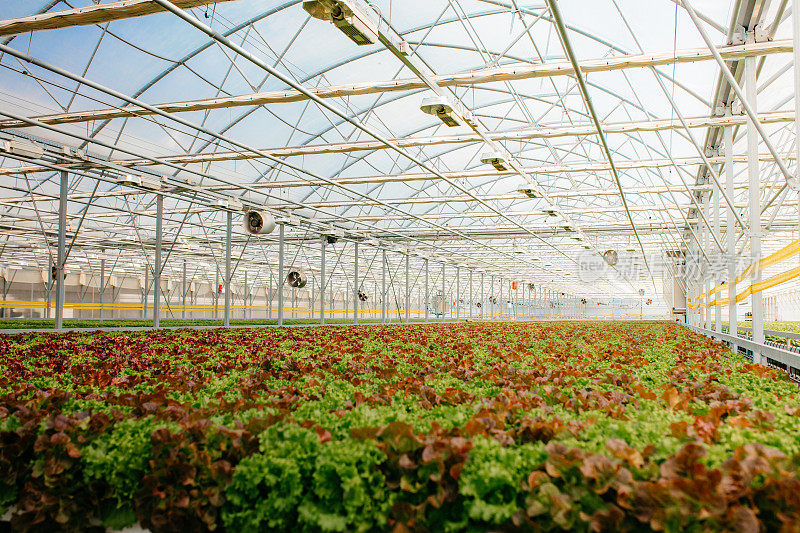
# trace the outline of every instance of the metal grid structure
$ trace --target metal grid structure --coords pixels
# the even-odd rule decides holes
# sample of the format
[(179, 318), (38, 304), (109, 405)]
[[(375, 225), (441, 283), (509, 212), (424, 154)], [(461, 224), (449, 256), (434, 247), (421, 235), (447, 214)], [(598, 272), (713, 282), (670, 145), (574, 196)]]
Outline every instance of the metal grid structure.
[[(289, 297), (291, 313), (314, 317), (337, 308), (339, 315), (428, 319), (429, 315), (461, 316), (587, 316), (587, 306), (623, 299), (671, 299), (667, 307), (686, 307), (675, 294), (697, 295), (727, 273), (694, 284), (680, 273), (681, 257), (699, 255), (707, 273), (717, 257), (732, 252), (756, 258), (782, 247), (797, 235), (795, 82), (792, 1), (736, 0), (693, 5), (688, 0), (579, 2), (495, 0), (390, 1), (123, 0), (119, 1), (57, 0), (38, 2), (8, 0), (0, 5), (0, 256), (5, 300), (17, 274), (30, 300), (53, 301), (58, 327), (65, 301), (117, 302), (122, 316), (197, 316), (202, 302), (222, 310), (227, 322), (237, 308), (283, 318)], [(624, 260), (599, 279), (585, 276), (581, 266), (611, 250)], [(263, 211), (278, 222), (274, 232), (253, 235), (242, 227), (247, 211)], [(289, 270), (305, 273), (310, 282), (303, 292), (284, 289)]]

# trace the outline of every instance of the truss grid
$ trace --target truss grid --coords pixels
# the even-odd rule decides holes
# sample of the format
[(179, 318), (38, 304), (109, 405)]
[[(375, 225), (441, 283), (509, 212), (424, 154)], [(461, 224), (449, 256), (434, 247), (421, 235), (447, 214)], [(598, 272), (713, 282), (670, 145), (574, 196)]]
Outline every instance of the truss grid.
[[(798, 237), (796, 75), (791, 3), (750, 0), (707, 3), (698, 12), (688, 0), (663, 0), (642, 11), (633, 0), (579, 2), (499, 0), (353, 1), (376, 24), (371, 43), (360, 47), (332, 24), (309, 15), (301, 0), (74, 0), (48, 3), (35, 13), (25, 0), (6, 0), (0, 8), (0, 275), (9, 284), (18, 271), (42, 273), (33, 284), (50, 300), (57, 286), (53, 271), (86, 289), (139, 291), (144, 315), (152, 304), (192, 306), (200, 293), (217, 309), (224, 292), (224, 317), (252, 293), (269, 302), (292, 267), (309, 274), (308, 312), (358, 312), (360, 289), (374, 302), (373, 315), (407, 319), (409, 312), (429, 313), (434, 292), (444, 298), (483, 278), (513, 297), (505, 282), (518, 281), (573, 298), (638, 298), (640, 289), (659, 299), (678, 276), (672, 254), (697, 255), (706, 268), (725, 254), (765, 256)], [(618, 252), (633, 267), (612, 266), (604, 279), (588, 279), (580, 269), (609, 250)], [(265, 211), (281, 229), (253, 236), (244, 230), (248, 210)], [(453, 128), (420, 106), (430, 96), (448, 103)], [(704, 290), (681, 279), (682, 288), (695, 296)]]

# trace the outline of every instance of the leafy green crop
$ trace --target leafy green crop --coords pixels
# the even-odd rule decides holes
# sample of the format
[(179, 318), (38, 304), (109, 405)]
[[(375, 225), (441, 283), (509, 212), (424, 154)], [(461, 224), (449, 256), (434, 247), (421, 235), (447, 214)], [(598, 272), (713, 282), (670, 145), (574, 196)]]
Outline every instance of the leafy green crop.
[(0, 511), (10, 510), (13, 531), (81, 531), (138, 524), (153, 531), (619, 531), (793, 531), (800, 528), (800, 399), (796, 385), (781, 372), (749, 363), (722, 345), (670, 323), (549, 322), (297, 328), (177, 330), (0, 335)]

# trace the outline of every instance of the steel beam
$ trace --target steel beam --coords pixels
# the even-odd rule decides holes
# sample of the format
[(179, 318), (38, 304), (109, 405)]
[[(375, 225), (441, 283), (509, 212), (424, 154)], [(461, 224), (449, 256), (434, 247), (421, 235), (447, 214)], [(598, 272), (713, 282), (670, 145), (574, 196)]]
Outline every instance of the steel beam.
[(283, 326), (284, 310), (283, 311), (284, 298), (283, 294), (284, 276), (284, 223), (278, 223), (279, 229), (279, 259), (277, 284), (278, 294), (278, 326)]
[[(792, 189), (797, 190), (800, 185), (796, 177), (792, 175), (774, 147), (768, 135), (756, 115), (756, 107), (749, 102), (754, 102), (758, 89), (755, 83), (757, 72), (753, 73), (752, 97), (746, 96), (705, 30), (688, 0), (680, 0), (683, 6), (689, 15), (701, 36), (712, 53), (723, 75), (732, 89), (737, 95), (748, 118), (748, 130), (752, 129), (757, 132), (774, 158), (776, 164)], [(746, 56), (744, 65), (752, 64), (754, 70), (756, 64), (754, 59)], [(748, 42), (754, 43), (755, 28), (751, 28), (749, 34), (753, 40)], [(756, 152), (748, 154), (749, 158), (757, 155), (757, 146), (756, 144)], [(747, 70), (747, 66), (745, 66), (745, 74)]]
[[(521, 64), (493, 67), (453, 74), (431, 75), (430, 79), (440, 87), (473, 86), (481, 84), (561, 76), (574, 76), (575, 72), (570, 62), (552, 62), (554, 63)], [(691, 63), (715, 60), (713, 55), (707, 48), (694, 48), (666, 52), (624, 55), (579, 61), (581, 72), (587, 73), (604, 72), (635, 68), (643, 68), (673, 64)], [(157, 104), (152, 106), (164, 112), (173, 113), (297, 102), (308, 100), (307, 96), (298, 90), (281, 90)], [(308, 91), (320, 98), (343, 98), (362, 95), (415, 90), (428, 88), (424, 82), (416, 77), (390, 80), (312, 88)], [(108, 108), (37, 116), (32, 117), (48, 125), (108, 120), (127, 117), (148, 116), (154, 114), (151, 110), (138, 106), (131, 105), (119, 108)], [(718, 48), (720, 55), (727, 61), (739, 60), (745, 57), (793, 52), (792, 40), (776, 40), (759, 43), (727, 46)], [(19, 121), (0, 121), (0, 128), (24, 127)], [(0, 36), (3, 32), (4, 21), (0, 25)], [(204, 3), (211, 3), (207, 0), (195, 0)], [(157, 4), (152, 3), (153, 7), (161, 9)]]
[(55, 328), (58, 332), (63, 330), (63, 317), (65, 293), (65, 269), (66, 251), (65, 247), (66, 235), (66, 221), (68, 185), (68, 172), (60, 172), (59, 218), (57, 259), (56, 274), (56, 298), (55, 321)]
[(225, 292), (224, 309), (224, 327), (230, 327), (230, 321), (231, 287), (231, 248), (232, 226), (232, 211), (228, 210), (226, 213), (227, 220), (226, 229), (226, 238), (225, 273), (224, 288)]
[(387, 257), (386, 250), (382, 248), (382, 286), (381, 309), (381, 320), (382, 324), (386, 324), (386, 304), (387, 294), (386, 279), (387, 261)]
[(321, 253), (320, 262), (320, 325), (325, 325), (325, 296), (326, 280), (325, 276), (326, 272), (326, 246), (327, 236), (322, 236), (320, 240), (320, 255)]
[[(761, 191), (759, 185), (759, 163), (757, 158), (759, 138), (760, 129), (751, 112), (747, 114), (751, 117), (748, 121), (747, 132), (748, 167), (749, 184), (750, 240), (751, 261), (755, 262), (761, 260), (761, 214), (760, 201)], [(742, 105), (752, 109), (757, 109), (757, 65), (754, 59), (745, 57), (745, 80), (746, 102), (743, 98)], [(763, 295), (760, 291), (751, 295), (753, 341), (758, 344), (763, 344), (764, 340), (763, 317)], [(752, 284), (760, 282), (762, 277), (760, 269), (756, 268), (751, 279)], [(763, 364), (761, 352), (757, 349), (753, 350), (754, 363)], [(753, 33), (749, 33), (747, 39), (754, 39)]]
[[(8, 19), (0, 21), (0, 36), (16, 35), (47, 30), (108, 23), (113, 21), (163, 12), (164, 8), (148, 0), (120, 0), (59, 11), (45, 12), (23, 17)], [(185, 9), (192, 8), (218, 2), (226, 2), (232, 0), (175, 0), (176, 4)]]
[(405, 257), (405, 320), (407, 324), (410, 320), (410, 254), (406, 252)]
[(163, 196), (157, 193), (156, 198), (157, 207), (156, 228), (156, 241), (155, 245), (154, 272), (153, 316), (153, 328), (158, 329), (160, 325), (161, 295), (161, 284), (162, 260), (161, 256), (162, 248), (162, 233), (163, 211)]
[(358, 324), (359, 314), (359, 286), (360, 282), (359, 275), (359, 242), (354, 242), (354, 272), (353, 295), (353, 314), (354, 324)]

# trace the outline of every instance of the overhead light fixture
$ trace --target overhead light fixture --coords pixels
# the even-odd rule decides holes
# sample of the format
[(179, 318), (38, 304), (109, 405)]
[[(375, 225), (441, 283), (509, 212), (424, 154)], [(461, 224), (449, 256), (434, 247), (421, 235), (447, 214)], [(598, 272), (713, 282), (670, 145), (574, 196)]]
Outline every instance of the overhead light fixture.
[(492, 152), (490, 153), (484, 153), (481, 157), (481, 162), (484, 164), (488, 164), (493, 166), (496, 170), (500, 171), (504, 171), (508, 170), (507, 162), (505, 158), (501, 153), (497, 152)]
[(540, 198), (541, 194), (536, 190), (531, 188), (519, 188), (518, 192), (528, 197), (529, 198)]
[(373, 20), (357, 2), (352, 0), (308, 0), (303, 2), (303, 9), (315, 18), (331, 22), (349, 38), (359, 46), (373, 44), (379, 41), (379, 29)]
[(549, 216), (554, 217), (558, 216), (556, 211), (552, 209), (546, 209), (548, 210), (543, 210), (543, 214), (544, 213)]
[(142, 188), (146, 189), (157, 190), (161, 188), (161, 181), (143, 176), (131, 174), (126, 174), (115, 179), (116, 185)]
[(40, 159), (44, 154), (44, 148), (41, 146), (36, 144), (11, 140), (0, 141), (0, 152), (3, 152), (33, 159)]
[(456, 127), (461, 125), (453, 113), (453, 106), (443, 97), (437, 95), (423, 99), (419, 109), (424, 113), (438, 117), (444, 124), (450, 127)]
[(141, 176), (135, 175), (123, 175), (115, 180), (116, 184), (122, 186), (131, 186), (142, 187), (142, 180)]

